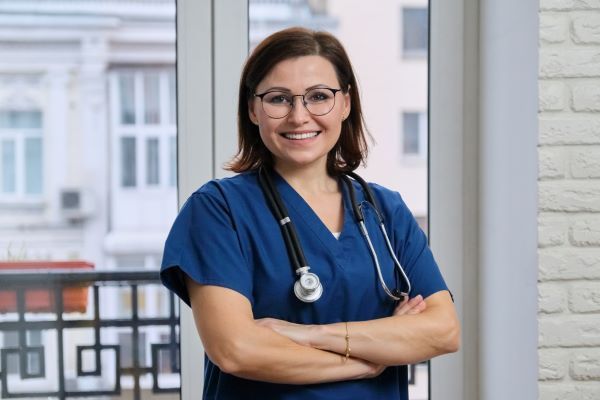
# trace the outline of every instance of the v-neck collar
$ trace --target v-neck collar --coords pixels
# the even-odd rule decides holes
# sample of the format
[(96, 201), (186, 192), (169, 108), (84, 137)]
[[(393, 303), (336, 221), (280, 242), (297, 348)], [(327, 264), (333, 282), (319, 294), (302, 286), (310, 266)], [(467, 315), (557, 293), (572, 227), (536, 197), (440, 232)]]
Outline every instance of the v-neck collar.
[(348, 234), (354, 221), (348, 190), (343, 183), (337, 180), (342, 192), (343, 216), (343, 224), (340, 236), (337, 240), (333, 234), (301, 195), (281, 176), (275, 171), (273, 171), (274, 183), (282, 198), (288, 210), (292, 209), (295, 213), (301, 217), (299, 221), (290, 216), (295, 225), (304, 224), (309, 228), (322, 243), (326, 247), (333, 251), (336, 256), (343, 250), (342, 241)]

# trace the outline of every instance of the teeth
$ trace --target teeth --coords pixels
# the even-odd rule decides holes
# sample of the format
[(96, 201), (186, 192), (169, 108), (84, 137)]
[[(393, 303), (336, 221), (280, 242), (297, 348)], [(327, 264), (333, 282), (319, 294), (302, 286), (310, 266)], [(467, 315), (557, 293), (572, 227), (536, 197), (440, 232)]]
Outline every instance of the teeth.
[(314, 137), (318, 135), (318, 132), (309, 132), (307, 133), (286, 133), (285, 132), (284, 137), (288, 139), (297, 140), (306, 139)]

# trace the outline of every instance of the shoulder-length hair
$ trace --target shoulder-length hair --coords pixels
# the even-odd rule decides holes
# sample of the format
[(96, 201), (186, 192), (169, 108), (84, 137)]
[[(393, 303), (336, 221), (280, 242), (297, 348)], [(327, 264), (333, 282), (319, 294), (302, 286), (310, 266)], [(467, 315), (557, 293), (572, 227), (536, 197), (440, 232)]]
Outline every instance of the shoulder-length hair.
[(349, 93), (351, 102), (350, 114), (342, 123), (340, 138), (327, 157), (327, 172), (334, 177), (340, 173), (355, 170), (361, 163), (365, 163), (368, 150), (367, 142), (365, 136), (369, 135), (363, 118), (357, 82), (348, 56), (338, 39), (328, 33), (295, 27), (283, 30), (270, 35), (259, 44), (248, 58), (243, 69), (239, 86), (238, 111), (238, 150), (236, 155), (224, 168), (238, 173), (256, 169), (264, 165), (270, 166), (273, 162), (272, 155), (262, 142), (258, 127), (249, 119), (249, 102), (253, 100), (256, 88), (277, 63), (289, 59), (304, 56), (318, 55), (327, 59), (334, 67), (340, 87), (344, 93)]

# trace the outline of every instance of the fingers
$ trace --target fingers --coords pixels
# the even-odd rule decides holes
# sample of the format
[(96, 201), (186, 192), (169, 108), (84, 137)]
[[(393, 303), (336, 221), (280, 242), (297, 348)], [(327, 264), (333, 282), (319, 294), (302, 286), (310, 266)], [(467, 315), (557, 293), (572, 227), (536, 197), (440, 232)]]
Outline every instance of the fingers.
[(421, 295), (417, 295), (417, 296), (411, 299), (405, 299), (401, 302), (398, 305), (395, 309), (393, 315), (412, 315), (420, 313), (426, 309), (426, 303)]

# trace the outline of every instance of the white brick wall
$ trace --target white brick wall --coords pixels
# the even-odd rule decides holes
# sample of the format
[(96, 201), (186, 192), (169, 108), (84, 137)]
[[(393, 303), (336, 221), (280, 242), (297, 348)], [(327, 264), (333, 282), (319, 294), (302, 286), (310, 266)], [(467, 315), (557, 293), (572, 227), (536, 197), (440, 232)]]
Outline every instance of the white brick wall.
[(540, 0), (539, 132), (539, 244), (539, 283), (538, 288), (539, 314), (539, 400), (600, 400), (600, 0)]

